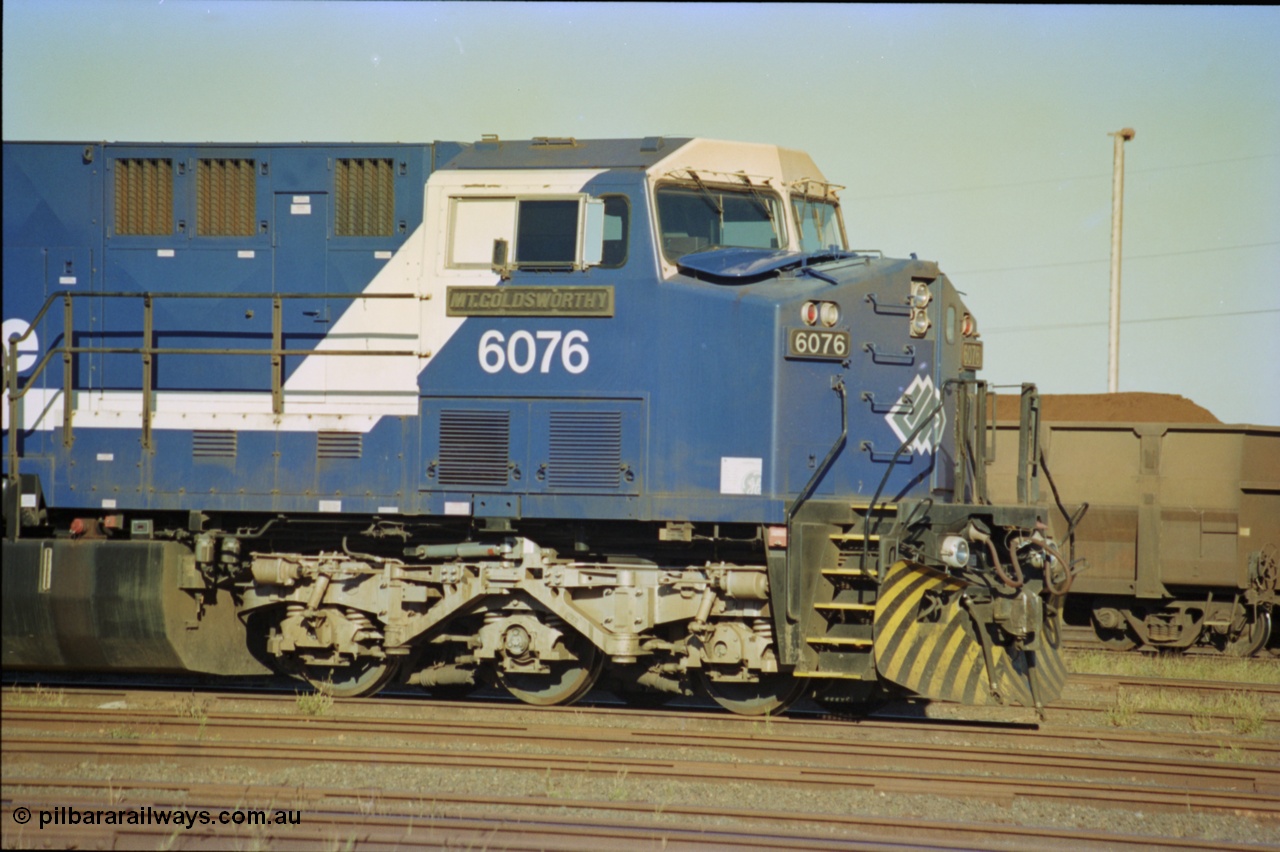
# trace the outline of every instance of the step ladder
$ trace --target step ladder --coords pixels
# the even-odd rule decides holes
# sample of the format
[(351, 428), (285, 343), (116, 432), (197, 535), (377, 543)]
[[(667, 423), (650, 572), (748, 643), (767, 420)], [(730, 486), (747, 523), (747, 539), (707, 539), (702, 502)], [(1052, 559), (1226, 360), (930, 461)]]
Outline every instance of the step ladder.
[[(803, 673), (807, 677), (874, 681), (876, 677), (873, 653), (875, 606), (879, 585), (877, 570), (881, 535), (877, 533), (864, 534), (864, 524), (861, 520), (829, 535), (836, 548), (836, 560), (820, 569), (820, 576), (812, 586), (812, 598), (803, 609), (802, 637), (817, 656), (817, 664), (812, 671)], [(877, 508), (882, 524), (889, 521)]]

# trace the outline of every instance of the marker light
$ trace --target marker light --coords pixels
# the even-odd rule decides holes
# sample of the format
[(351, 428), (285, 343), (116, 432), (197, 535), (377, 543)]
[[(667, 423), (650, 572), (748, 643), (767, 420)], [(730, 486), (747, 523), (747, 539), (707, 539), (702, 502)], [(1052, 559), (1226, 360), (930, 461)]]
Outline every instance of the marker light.
[(910, 306), (917, 310), (925, 308), (929, 303), (932, 297), (929, 287), (929, 282), (921, 280), (913, 280), (910, 301)]
[(961, 323), (961, 330), (964, 337), (973, 337), (977, 335), (977, 323), (973, 316), (968, 313), (964, 313)]
[(828, 327), (834, 326), (840, 320), (840, 310), (838, 305), (833, 302), (822, 302), (820, 308), (820, 317), (823, 324)]
[(806, 325), (813, 326), (818, 320), (820, 311), (817, 303), (810, 301), (802, 305), (801, 313), (802, 319)]
[(924, 337), (928, 331), (932, 324), (926, 313), (921, 310), (913, 313), (910, 322), (910, 333), (912, 337)]

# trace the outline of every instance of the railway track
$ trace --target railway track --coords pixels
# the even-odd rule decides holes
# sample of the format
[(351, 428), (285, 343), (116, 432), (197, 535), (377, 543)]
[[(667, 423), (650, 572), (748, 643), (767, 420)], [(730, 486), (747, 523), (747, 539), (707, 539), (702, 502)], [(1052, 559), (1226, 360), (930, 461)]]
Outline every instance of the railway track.
[[(1084, 830), (1029, 828), (993, 822), (884, 819), (864, 816), (830, 814), (820, 817), (791, 811), (701, 807), (689, 804), (664, 804), (556, 798), (556, 817), (547, 814), (549, 801), (539, 797), (423, 795), (374, 789), (258, 787), (254, 794), (279, 806), (306, 811), (308, 824), (276, 833), (250, 829), (183, 831), (182, 848), (224, 848), (229, 839), (262, 841), (285, 840), (290, 848), (330, 848), (335, 838), (361, 850), (426, 846), (445, 848), (562, 849), (597, 850), (607, 843), (627, 842), (632, 848), (673, 850), (718, 848), (824, 850), (900, 848), (906, 841), (922, 849), (1027, 848), (1074, 851), (1083, 848), (1256, 850), (1256, 845), (1169, 838), (1156, 842), (1146, 836)], [(246, 790), (239, 785), (146, 783), (119, 784), (17, 778), (5, 783), (25, 795), (67, 807), (94, 808), (106, 797), (127, 808), (137, 802), (173, 810), (241, 808)], [(142, 847), (174, 841), (174, 829), (148, 826), (118, 833), (114, 839)], [(72, 826), (58, 826), (58, 831), (38, 839), (77, 846), (94, 840), (92, 833)], [(6, 799), (2, 815), (9, 824), (14, 806)]]
[[(610, 725), (633, 732), (628, 742), (638, 745), (658, 726), (680, 734), (691, 724), (711, 737), (745, 731), (750, 736), (770, 735), (810, 742), (827, 739), (870, 738), (905, 744), (928, 737), (961, 737), (976, 748), (994, 750), (1010, 747), (1009, 732), (1016, 732), (1018, 746), (1052, 750), (1106, 749), (1129, 755), (1160, 755), (1172, 748), (1210, 759), (1228, 749), (1250, 749), (1267, 759), (1280, 760), (1280, 739), (1266, 734), (1280, 730), (1280, 718), (1266, 718), (1260, 736), (1237, 736), (1226, 719), (1210, 733), (1192, 731), (1187, 713), (1138, 713), (1140, 722), (1158, 718), (1159, 735), (1100, 722), (1102, 710), (1086, 703), (1052, 708), (1044, 724), (1027, 721), (982, 721), (899, 713), (892, 708), (871, 716), (843, 717), (815, 708), (768, 720), (739, 719), (719, 711), (682, 707), (642, 710), (606, 704), (559, 708), (515, 707), (500, 701), (446, 701), (381, 697), (337, 703), (340, 713), (352, 708), (366, 717), (358, 723), (366, 727), (379, 718), (393, 715), (407, 718), (391, 721), (383, 735), (401, 737), (406, 729), (415, 737), (428, 738), (432, 729), (448, 730), (448, 735), (491, 734), (501, 731), (525, 731), (525, 742), (534, 736), (533, 729), (557, 718), (569, 718), (575, 741), (581, 728)], [(112, 690), (77, 690), (74, 697), (88, 704), (86, 729), (112, 730), (118, 737), (171, 736), (200, 727), (200, 715), (217, 714), (225, 721), (241, 717), (254, 726), (275, 715), (292, 732), (303, 726), (317, 733), (347, 721), (297, 717), (297, 695), (225, 693), (187, 693), (168, 700), (166, 709), (155, 711), (155, 693)], [(15, 707), (11, 702), (5, 708), (6, 718), (18, 725), (25, 719), (47, 720), (47, 709)], [(476, 721), (471, 725), (442, 725), (436, 720), (462, 714)], [(115, 712), (112, 708), (137, 707), (135, 714)], [(1183, 722), (1186, 732), (1171, 730), (1173, 722)]]
[[(1073, 702), (1049, 708), (1043, 725), (1029, 712), (979, 714), (971, 710), (963, 715), (947, 712), (952, 706), (889, 704), (869, 715), (842, 715), (813, 705), (797, 707), (784, 716), (767, 719), (739, 719), (720, 710), (691, 704), (644, 709), (621, 706), (606, 696), (571, 707), (537, 707), (514, 703), (497, 693), (468, 700), (439, 700), (426, 697), (402, 698), (384, 694), (374, 698), (336, 701), (337, 708), (356, 708), (367, 717), (406, 716), (408, 725), (420, 730), (435, 718), (461, 712), (486, 721), (474, 727), (492, 730), (521, 727), (511, 720), (567, 716), (577, 725), (603, 725), (613, 721), (650, 726), (664, 724), (681, 729), (690, 722), (707, 729), (788, 732), (798, 737), (838, 735), (842, 732), (912, 732), (919, 735), (963, 733), (976, 741), (1000, 742), (1008, 731), (1017, 731), (1025, 738), (1068, 745), (1083, 742), (1122, 742), (1135, 747), (1146, 739), (1109, 726), (1091, 727), (1084, 723), (1097, 721), (1101, 707), (1111, 699), (1107, 691), (1134, 682), (1129, 678), (1111, 680), (1100, 675), (1095, 682), (1102, 687)], [(164, 698), (151, 691), (89, 689), (73, 691), (72, 695), (100, 720), (125, 707), (154, 713), (158, 724), (175, 723), (210, 712), (233, 718), (239, 711), (256, 720), (274, 714), (284, 718), (297, 718), (298, 693), (186, 692)], [(8, 688), (6, 711), (16, 720), (28, 711), (41, 718), (42, 708), (24, 708), (13, 699), (23, 693)], [(1267, 686), (1239, 685), (1248, 690), (1280, 695)], [(1181, 742), (1162, 730), (1159, 743)], [(1174, 719), (1185, 718), (1185, 714), (1170, 712), (1156, 715)], [(1279, 716), (1263, 718), (1267, 724), (1280, 724)], [(123, 718), (139, 719), (143, 716), (125, 714)]]
[[(874, 718), (841, 722), (801, 717), (755, 720), (699, 711), (660, 712), (601, 708), (521, 708), (481, 703), (387, 698), (336, 702), (325, 717), (300, 716), (296, 695), (204, 693), (173, 696), (144, 691), (68, 690), (66, 707), (23, 707), (13, 688), (4, 695), (5, 843), (15, 845), (11, 810), (38, 801), (49, 805), (225, 803), (231, 789), (242, 803), (295, 803), (325, 824), (329, 836), (357, 838), (354, 848), (378, 849), (408, 843), (406, 831), (422, 831), (412, 842), (498, 848), (586, 848), (625, 843), (641, 848), (831, 848), (883, 844), (887, 825), (901, 825), (923, 848), (1026, 848), (1028, 836), (1061, 831), (1051, 848), (1152, 848), (1150, 832), (1126, 839), (1034, 816), (1033, 827), (991, 827), (1012, 813), (1094, 812), (1101, 825), (1114, 825), (1119, 810), (1157, 820), (1243, 821), (1264, 833), (1280, 828), (1280, 746), (1275, 739), (1076, 728), (1068, 726)], [(789, 821), (766, 813), (778, 808), (743, 808), (734, 791), (759, 790), (768, 802), (795, 797)], [(215, 847), (229, 836), (219, 827), (181, 837), (183, 848)], [(112, 835), (118, 845), (155, 845), (155, 827)], [(1229, 848), (1233, 837), (1216, 836), (1167, 848)], [(465, 791), (447, 789), (444, 778), (493, 778)], [(885, 817), (876, 808), (906, 801), (922, 811)], [(952, 823), (935, 817), (956, 812), (1000, 816)], [(289, 836), (289, 845), (308, 844), (317, 824)], [(1216, 757), (1225, 750), (1247, 754), (1250, 763), (1226, 763)], [(72, 826), (44, 838), (81, 843)], [(353, 791), (327, 781), (338, 777), (355, 779)], [(691, 834), (688, 821), (720, 820)], [(332, 802), (344, 795), (358, 803), (344, 810)], [(522, 795), (494, 797), (495, 788)]]
[[(59, 673), (4, 672), (4, 687), (14, 691), (24, 688), (74, 688), (79, 694), (94, 690), (104, 696), (123, 696), (129, 692), (186, 690), (223, 701), (245, 696), (275, 696), (276, 700), (291, 703), (304, 686), (290, 678), (197, 678), (178, 676), (157, 680), (147, 675), (79, 675)], [(1115, 692), (1127, 688), (1146, 688), (1193, 693), (1216, 693), (1247, 692), (1273, 700), (1280, 708), (1280, 683), (1211, 681), (1131, 675), (1070, 673), (1063, 699), (1045, 708), (1048, 716), (1061, 715), (1059, 722), (1076, 723), (1093, 706), (1115, 699)], [(1033, 724), (1037, 714), (1025, 709), (992, 710), (916, 701), (889, 701), (872, 709), (879, 718), (1008, 719)], [(622, 713), (631, 710), (609, 691), (590, 692), (572, 711), (577, 714), (589, 708)], [(388, 688), (370, 700), (417, 707), (428, 699), (428, 694), (411, 687)], [(713, 702), (682, 698), (666, 706), (682, 711), (707, 711), (719, 717), (723, 715)], [(480, 689), (473, 696), (494, 705), (526, 707), (503, 691)], [(829, 710), (801, 700), (787, 716), (825, 715)], [(1280, 667), (1276, 661), (1243, 657), (1265, 667)], [(1280, 723), (1280, 715), (1267, 721)]]
[[(484, 766), (497, 769), (587, 772), (605, 776), (678, 777), (721, 783), (736, 780), (901, 791), (921, 783), (940, 795), (961, 795), (981, 787), (983, 795), (1002, 800), (1028, 795), (1062, 797), (1075, 787), (1124, 777), (1128, 785), (1111, 785), (1104, 792), (1162, 808), (1174, 767), (1178, 789), (1242, 793), (1244, 798), (1206, 795), (1204, 808), (1253, 809), (1280, 816), (1280, 804), (1250, 797), (1253, 792), (1280, 793), (1280, 767), (1228, 766), (1193, 758), (1117, 757), (1109, 753), (1077, 755), (1033, 746), (996, 752), (985, 748), (873, 742), (754, 733), (688, 733), (594, 728), (562, 724), (512, 725), (405, 720), (265, 718), (257, 714), (212, 714), (203, 718), (178, 719), (166, 714), (94, 710), (5, 710), (5, 751), (9, 758), (37, 755), (46, 761), (79, 759), (86, 745), (100, 758), (121, 762), (235, 762), (264, 769), (306, 762), (352, 763), (370, 759), (386, 766)], [(35, 727), (56, 730), (52, 736), (30, 736), (13, 732)], [(1267, 744), (1258, 751), (1280, 764), (1280, 746)], [(484, 751), (458, 752), (459, 741)], [(1163, 738), (1152, 738), (1145, 745), (1158, 746)], [(1148, 795), (1148, 785), (1161, 786)]]
[(1226, 693), (1247, 691), (1252, 694), (1280, 699), (1280, 684), (1264, 683), (1243, 683), (1231, 681), (1210, 681), (1200, 680), (1192, 681), (1161, 677), (1144, 677), (1128, 675), (1105, 675), (1072, 673), (1068, 679), (1075, 684), (1087, 687), (1176, 689), (1199, 693)]
[[(301, 744), (268, 746), (244, 741), (185, 743), (122, 742), (114, 738), (86, 737), (68, 741), (58, 737), (6, 737), (6, 751), (11, 759), (37, 758), (43, 763), (77, 764), (89, 753), (98, 761), (118, 765), (141, 764), (176, 766), (192, 771), (214, 764), (238, 764), (262, 773), (274, 768), (334, 764), (357, 770), (367, 764), (432, 771), (449, 768), (594, 775), (604, 782), (621, 777), (662, 781), (672, 779), (716, 785), (744, 783), (773, 786), (803, 786), (828, 790), (857, 789), (885, 795), (909, 794), (977, 798), (1007, 807), (1020, 799), (1079, 803), (1102, 808), (1122, 808), (1176, 813), (1186, 810), (1280, 821), (1280, 771), (1161, 760), (1066, 759), (1036, 768), (1054, 775), (1074, 775), (1077, 780), (1050, 780), (1023, 774), (1029, 767), (1021, 761), (980, 760), (979, 765), (1007, 773), (998, 777), (959, 771), (959, 756), (947, 750), (915, 749), (890, 755), (879, 749), (850, 751), (842, 756), (851, 769), (779, 762), (748, 764), (726, 760), (655, 759), (620, 756), (598, 757), (510, 751), (459, 752), (455, 749), (412, 749)], [(871, 768), (887, 760), (899, 760), (911, 766), (944, 762), (953, 772)]]
[[(1038, 729), (1045, 738), (1063, 730), (1088, 728), (1096, 741), (1107, 742), (1115, 728), (1160, 730), (1166, 738), (1177, 732), (1211, 732), (1220, 738), (1236, 726), (1231, 714), (1186, 710), (1133, 709), (1117, 720), (1114, 707), (1121, 692), (1132, 690), (1177, 690), (1185, 694), (1203, 692), (1210, 696), (1244, 692), (1267, 698), (1267, 706), (1280, 707), (1280, 692), (1269, 684), (1209, 684), (1200, 691), (1197, 684), (1161, 678), (1134, 678), (1105, 675), (1071, 675), (1065, 699), (1045, 709), (1043, 719), (1023, 707), (989, 707), (981, 710), (953, 705), (895, 701), (868, 710), (840, 711), (802, 701), (783, 716), (769, 720), (771, 726), (807, 721), (858, 725), (860, 730), (893, 729), (944, 732), (966, 730), (975, 736), (983, 730)], [(734, 725), (738, 722), (707, 702), (688, 701), (651, 710), (629, 708), (607, 693), (593, 693), (567, 711), (577, 718), (607, 718), (634, 719), (697, 718), (704, 724)], [(211, 707), (237, 705), (249, 700), (259, 700), (285, 714), (291, 714), (299, 692), (282, 687), (246, 692), (221, 692), (202, 687), (182, 694), (187, 702), (205, 702)], [(475, 713), (489, 713), (498, 725), (505, 724), (512, 714), (549, 712), (517, 703), (498, 691), (481, 691), (464, 703)], [(387, 693), (363, 700), (390, 713), (412, 713), (424, 718), (440, 707), (460, 707), (460, 700), (436, 701), (424, 696), (406, 697)], [(154, 699), (156, 692), (132, 690), (92, 690), (100, 704), (123, 701), (131, 707)], [(1255, 719), (1258, 737), (1280, 741), (1280, 713), (1271, 710)], [(746, 719), (741, 724), (764, 724), (758, 720)]]
[(1121, 654), (1131, 654), (1158, 655), (1164, 653), (1171, 653), (1193, 658), (1217, 658), (1234, 661), (1244, 660), (1275, 665), (1280, 652), (1280, 630), (1273, 634), (1269, 642), (1251, 656), (1243, 657), (1228, 655), (1212, 647), (1198, 645), (1183, 649), (1162, 649), (1157, 647), (1147, 646), (1136, 648), (1118, 648), (1099, 639), (1092, 627), (1067, 625), (1060, 628), (1063, 640), (1063, 648), (1069, 651), (1094, 651)]

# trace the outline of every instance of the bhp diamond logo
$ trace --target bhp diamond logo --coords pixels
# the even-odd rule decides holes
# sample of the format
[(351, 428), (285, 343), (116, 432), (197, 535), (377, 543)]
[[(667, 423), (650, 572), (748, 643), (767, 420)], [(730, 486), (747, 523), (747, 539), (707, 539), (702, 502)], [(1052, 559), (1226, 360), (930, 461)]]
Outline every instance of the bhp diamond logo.
[[(931, 414), (941, 401), (941, 394), (928, 375), (917, 375), (884, 419), (901, 442), (905, 442), (925, 418)], [(940, 408), (932, 419), (931, 423), (922, 428), (908, 447), (914, 453), (933, 453), (941, 441), (946, 423), (945, 410)]]

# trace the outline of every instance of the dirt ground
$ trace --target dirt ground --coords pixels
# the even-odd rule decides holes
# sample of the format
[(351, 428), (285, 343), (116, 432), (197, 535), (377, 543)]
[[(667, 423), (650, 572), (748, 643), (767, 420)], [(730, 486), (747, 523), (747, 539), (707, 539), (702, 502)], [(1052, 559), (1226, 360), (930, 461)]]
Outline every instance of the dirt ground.
[[(1129, 393), (1041, 395), (1042, 420), (1049, 422), (1151, 422), (1216, 424), (1221, 422), (1211, 412), (1181, 395), (1138, 392)], [(997, 403), (997, 419), (1001, 421), (1018, 421), (1020, 397), (1015, 393), (1000, 394)]]

